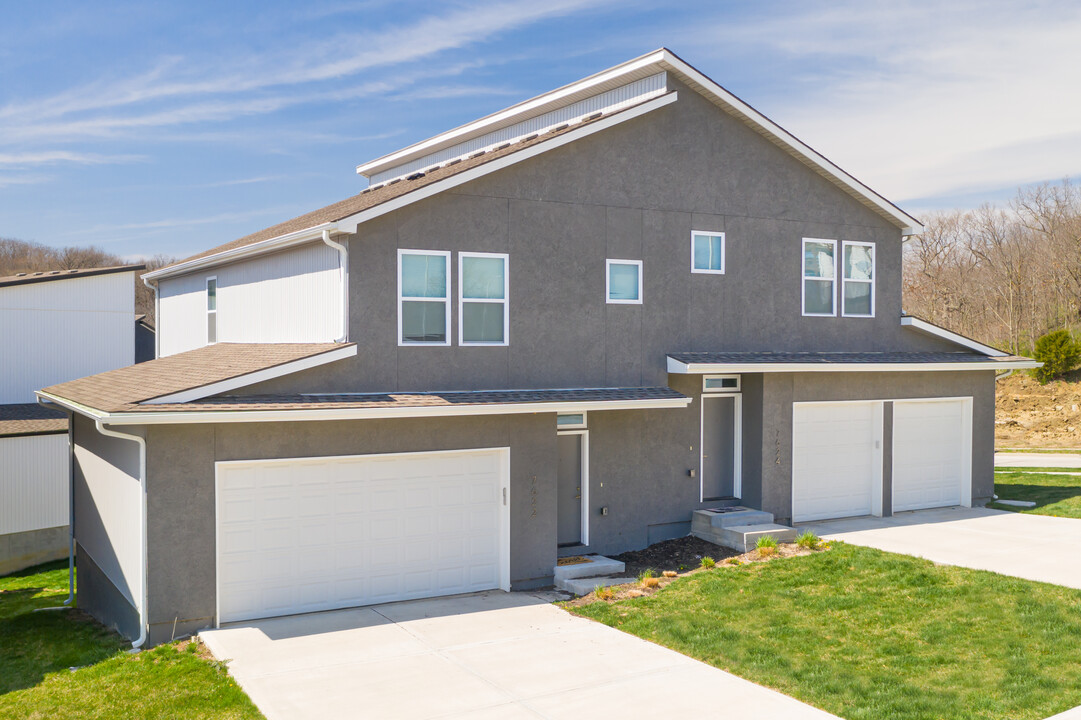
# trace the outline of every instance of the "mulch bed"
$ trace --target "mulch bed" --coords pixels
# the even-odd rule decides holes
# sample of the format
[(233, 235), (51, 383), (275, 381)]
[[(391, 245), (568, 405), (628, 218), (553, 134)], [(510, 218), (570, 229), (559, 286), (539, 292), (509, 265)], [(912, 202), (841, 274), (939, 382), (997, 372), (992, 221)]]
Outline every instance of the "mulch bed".
[(625, 552), (613, 558), (625, 563), (627, 576), (635, 576), (647, 569), (654, 569), (658, 575), (667, 570), (683, 573), (700, 567), (702, 557), (708, 556), (719, 562), (725, 558), (740, 555), (738, 551), (720, 546), (692, 536), (679, 538), (660, 542), (638, 551)]

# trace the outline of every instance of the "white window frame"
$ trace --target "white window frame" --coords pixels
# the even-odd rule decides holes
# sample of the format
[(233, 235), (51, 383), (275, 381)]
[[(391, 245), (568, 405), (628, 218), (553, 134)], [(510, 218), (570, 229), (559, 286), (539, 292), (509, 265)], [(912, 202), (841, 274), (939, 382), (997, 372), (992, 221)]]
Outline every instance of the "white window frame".
[[(219, 288), (216, 275), (205, 277), (205, 286), (206, 314), (207, 320), (205, 328), (206, 332), (206, 345), (217, 344), (218, 340), (219, 331), (217, 319), (217, 314), (218, 292)], [(210, 286), (212, 280), (214, 284), (214, 290), (215, 306), (213, 310), (210, 309)], [(210, 340), (210, 324), (211, 316), (213, 316), (214, 326), (214, 340)]]
[[(838, 273), (837, 240), (804, 237), (801, 244), (801, 272), (800, 276), (801, 290), (801, 312), (803, 317), (837, 317), (838, 311)], [(806, 293), (807, 281), (826, 282), (827, 278), (815, 278), (806, 276), (806, 247), (808, 243), (830, 244), (833, 248), (834, 268), (834, 277), (829, 280), (832, 284), (833, 309), (832, 313), (809, 313), (806, 309)]]
[[(715, 232), (699, 230), (692, 230), (690, 239), (691, 257), (691, 272), (695, 274), (714, 274), (721, 275), (725, 274), (726, 262), (726, 237), (724, 232)], [(706, 269), (699, 269), (695, 267), (695, 242), (696, 236), (718, 236), (721, 240), (720, 270)]]
[[(723, 375), (703, 375), (702, 386), (702, 392), (711, 394), (736, 393), (741, 392), (741, 376), (733, 374), (725, 374)], [(717, 380), (719, 379), (735, 379), (736, 383), (735, 387), (731, 388), (718, 388), (708, 387), (707, 380)]]
[[(458, 341), (460, 346), (477, 346), (500, 347), (509, 346), (509, 255), (505, 253), (463, 252), (458, 252)], [(504, 284), (502, 300), (496, 299), (470, 299), (464, 298), (464, 259), (469, 257), (480, 258), (499, 258), (503, 260), (504, 268)], [(464, 340), (464, 305), (468, 303), (474, 303), (503, 304), (503, 342), (468, 341)]]
[[(445, 251), (408, 249), (399, 249), (397, 256), (397, 302), (398, 346), (419, 347), (446, 347), (451, 345), (451, 307), (450, 303), (452, 278), (450, 265), (451, 251)], [(423, 301), (432, 302), (439, 301), (439, 298), (403, 297), (402, 290), (402, 258), (407, 255), (418, 255), (443, 256), (446, 268), (446, 282), (445, 295), (442, 299), (445, 305), (445, 317), (446, 329), (444, 342), (406, 341), (403, 337), (403, 301)]]
[[(605, 268), (605, 295), (607, 304), (622, 304), (639, 305), (643, 304), (643, 262), (640, 260), (618, 259), (606, 259)], [(613, 264), (632, 265), (636, 265), (638, 269), (638, 296), (636, 300), (615, 300), (610, 297), (610, 269)]]
[[(877, 277), (877, 251), (875, 243), (856, 241), (843, 241), (840, 261), (838, 266), (841, 280), (839, 296), (840, 308), (842, 317), (863, 318), (875, 318), (875, 285)], [(850, 246), (859, 246), (871, 248), (872, 267), (870, 280), (854, 279), (845, 278), (845, 249)], [(853, 314), (845, 312), (844, 303), (845, 296), (844, 291), (845, 283), (870, 284), (870, 314)]]
[[(588, 419), (586, 410), (581, 412), (569, 413), (557, 413), (557, 431), (586, 429), (588, 425)], [(558, 422), (558, 416), (573, 416), (576, 415), (582, 415), (582, 423), (568, 424), (560, 425)]]

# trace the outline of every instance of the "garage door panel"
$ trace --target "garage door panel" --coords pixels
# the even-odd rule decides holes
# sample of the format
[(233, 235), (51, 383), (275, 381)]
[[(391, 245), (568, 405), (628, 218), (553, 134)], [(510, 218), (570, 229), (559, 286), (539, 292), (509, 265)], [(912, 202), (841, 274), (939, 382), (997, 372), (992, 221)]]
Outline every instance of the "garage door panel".
[(505, 450), (341, 458), (318, 463), (304, 460), (264, 463), (230, 463), (219, 466), (218, 488), (219, 520), (219, 615), (222, 622), (494, 588), (499, 587), (507, 550), (501, 546), (506, 519), (501, 501)]
[(875, 445), (880, 433), (880, 404), (875, 402), (855, 402), (851, 403), (800, 403), (793, 406), (793, 520), (798, 522), (830, 518), (871, 514), (874, 495), (873, 483), (880, 480), (881, 457)]
[(958, 505), (963, 501), (963, 484), (971, 481), (965, 456), (971, 450), (965, 434), (970, 426), (967, 415), (970, 407), (962, 400), (943, 401), (896, 401), (894, 407), (893, 511), (897, 512), (911, 510)]

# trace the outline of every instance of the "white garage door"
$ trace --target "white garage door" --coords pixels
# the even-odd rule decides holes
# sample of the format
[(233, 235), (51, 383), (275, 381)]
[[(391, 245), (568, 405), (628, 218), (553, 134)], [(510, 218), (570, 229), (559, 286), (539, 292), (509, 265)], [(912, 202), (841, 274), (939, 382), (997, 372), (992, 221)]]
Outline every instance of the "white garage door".
[(846, 402), (842, 403), (798, 403), (793, 405), (793, 518), (794, 522), (872, 514), (872, 503), (881, 497), (881, 450), (878, 446), (881, 435), (881, 402)]
[(893, 465), (893, 484), (892, 505), (894, 512), (971, 503), (970, 493), (963, 493), (965, 486), (970, 487), (971, 427), (970, 404), (963, 400), (942, 401), (898, 401), (894, 402)]
[(217, 558), (219, 623), (498, 588), (509, 590), (509, 515), (503, 498), (508, 490), (509, 449), (489, 449), (464, 451), (217, 463)]

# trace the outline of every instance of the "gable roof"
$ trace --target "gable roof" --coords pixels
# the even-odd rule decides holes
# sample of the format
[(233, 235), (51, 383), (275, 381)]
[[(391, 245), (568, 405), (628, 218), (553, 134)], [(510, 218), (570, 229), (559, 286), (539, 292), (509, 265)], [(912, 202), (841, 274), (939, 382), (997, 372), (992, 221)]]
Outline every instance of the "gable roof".
[(86, 268), (18, 273), (12, 276), (0, 277), (0, 287), (4, 287), (88, 277), (124, 272), (135, 272), (143, 270), (147, 267), (142, 264), (93, 268)]
[[(318, 239), (325, 233), (354, 233), (360, 223), (488, 173), (675, 101), (676, 93), (670, 91), (660, 95), (647, 91), (637, 103), (612, 105), (610, 111), (595, 113), (539, 132), (449, 159), (441, 157), (432, 166), (372, 187), (352, 197), (206, 251), (143, 276), (154, 280)], [(921, 223), (667, 49), (663, 48), (359, 166), (358, 173), (376, 175), (455, 147), (513, 125), (523, 123), (596, 94), (626, 86), (663, 72), (670, 74), (758, 132), (910, 236), (923, 230)]]

